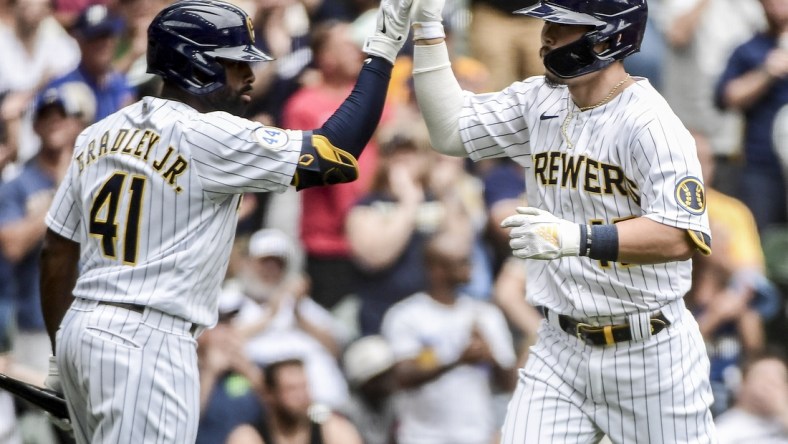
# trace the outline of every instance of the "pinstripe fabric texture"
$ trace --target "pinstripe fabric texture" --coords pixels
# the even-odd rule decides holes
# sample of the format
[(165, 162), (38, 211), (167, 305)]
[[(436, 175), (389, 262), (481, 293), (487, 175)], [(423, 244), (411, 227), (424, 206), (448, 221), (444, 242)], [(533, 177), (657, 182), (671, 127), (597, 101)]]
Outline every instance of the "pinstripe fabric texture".
[(639, 444), (662, 443), (704, 444), (716, 442), (711, 414), (708, 408), (712, 398), (707, 379), (709, 364), (701, 336), (694, 318), (686, 311), (676, 319), (672, 312), (668, 317), (672, 323), (671, 327), (645, 341), (615, 344), (608, 347), (590, 346), (545, 321), (539, 331), (540, 341), (531, 349), (526, 367), (521, 370), (518, 387), (511, 401), (501, 444), (543, 443), (564, 443), (568, 444), (595, 443), (605, 434), (615, 443)]
[(199, 412), (199, 387), (195, 340), (188, 331), (189, 323), (150, 309), (142, 314), (84, 299), (77, 299), (65, 317), (57, 336), (57, 353), (58, 365), (61, 370), (64, 393), (69, 401), (70, 415), (74, 420), (75, 439), (80, 443), (186, 443), (195, 441)]
[[(462, 138), (471, 159), (508, 156), (526, 168), (526, 190), (529, 204), (576, 223), (611, 223), (631, 217), (644, 216), (668, 225), (710, 234), (707, 213), (693, 214), (681, 207), (674, 196), (677, 184), (685, 177), (701, 178), (701, 172), (692, 137), (664, 101), (645, 79), (640, 79), (604, 106), (581, 113), (571, 99), (567, 87), (550, 87), (540, 75), (518, 83), (498, 93), (467, 96), (460, 124)], [(580, 319), (596, 318), (601, 323), (620, 322), (632, 313), (656, 311), (665, 304), (682, 297), (689, 289), (691, 282), (691, 261), (638, 266), (602, 263), (583, 257), (565, 257), (554, 261), (527, 260), (529, 302)], [(574, 114), (567, 132), (574, 146), (573, 150), (563, 139), (560, 127), (569, 112)]]
[[(551, 313), (567, 315), (593, 325), (629, 323), (634, 340), (605, 346), (590, 346), (548, 322), (544, 322), (509, 407), (502, 444), (543, 443), (594, 443), (607, 434), (614, 443), (716, 443), (710, 412), (709, 363), (697, 325), (683, 305), (683, 295), (691, 288), (691, 261), (681, 261), (650, 265), (637, 265), (597, 261), (584, 257), (564, 257), (554, 260), (527, 260), (526, 298), (534, 306), (546, 306)], [(610, 224), (633, 217), (645, 217), (666, 225), (710, 235), (702, 187), (702, 175), (692, 136), (646, 79), (639, 79), (602, 106), (582, 112), (571, 99), (567, 86), (548, 85), (542, 75), (515, 83), (501, 92), (466, 96), (460, 121), (461, 137), (469, 156), (475, 160), (508, 156), (525, 168), (528, 205), (548, 211), (557, 217), (581, 224)], [(652, 336), (649, 317), (660, 310), (675, 324)]]
[[(77, 139), (73, 160), (46, 218), (47, 225), (56, 233), (81, 244), (80, 274), (73, 292), (75, 299), (58, 332), (56, 356), (79, 443), (186, 443), (195, 441), (199, 415), (195, 333), (216, 324), (219, 286), (224, 277), (235, 232), (240, 192), (283, 192), (292, 181), (301, 147), (302, 132), (268, 127), (221, 112), (203, 114), (180, 102), (147, 97), (84, 130)], [(101, 303), (112, 302), (144, 306), (144, 313)]]
[[(202, 114), (179, 102), (147, 97), (88, 128), (78, 138), (72, 164), (47, 216), (47, 224), (54, 232), (82, 244), (80, 276), (74, 291), (75, 297), (142, 304), (205, 326), (214, 325), (217, 316), (218, 290), (226, 270), (237, 219), (237, 209), (240, 193), (265, 191), (282, 192), (290, 185), (301, 148), (301, 132), (271, 128), (221, 112)], [(126, 178), (117, 191), (116, 235), (111, 241), (115, 255), (110, 257), (104, 244), (108, 237), (90, 233), (91, 208), (99, 206), (97, 195), (116, 174)], [(133, 264), (125, 262), (128, 213), (135, 197), (129, 185), (133, 177), (146, 178), (138, 210), (137, 253)], [(100, 221), (107, 216), (105, 207), (101, 207), (94, 218)], [(267, 136), (275, 137), (267, 142), (261, 140)]]

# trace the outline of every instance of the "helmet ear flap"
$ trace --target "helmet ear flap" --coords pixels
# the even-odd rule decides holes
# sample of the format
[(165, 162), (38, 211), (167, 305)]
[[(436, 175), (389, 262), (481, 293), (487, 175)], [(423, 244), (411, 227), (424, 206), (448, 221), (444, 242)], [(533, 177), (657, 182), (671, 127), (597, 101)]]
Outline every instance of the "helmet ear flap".
[(198, 51), (194, 48), (191, 48), (190, 54), (180, 54), (183, 56), (182, 63), (189, 67), (190, 71), (190, 75), (185, 77), (189, 84), (184, 88), (188, 91), (195, 94), (206, 94), (215, 91), (225, 84), (226, 77), (224, 67), (215, 58), (208, 56), (203, 52)]
[(588, 37), (583, 37), (576, 41), (555, 49), (545, 54), (543, 62), (546, 68), (557, 77), (566, 79), (580, 76), (600, 69), (612, 63), (613, 59), (603, 59), (599, 58), (594, 49), (594, 45)]
[(157, 73), (186, 91), (196, 95), (207, 94), (220, 88), (226, 80), (224, 68), (218, 61), (202, 52), (193, 46), (169, 47), (165, 45), (153, 44), (148, 46), (148, 56), (156, 61)]

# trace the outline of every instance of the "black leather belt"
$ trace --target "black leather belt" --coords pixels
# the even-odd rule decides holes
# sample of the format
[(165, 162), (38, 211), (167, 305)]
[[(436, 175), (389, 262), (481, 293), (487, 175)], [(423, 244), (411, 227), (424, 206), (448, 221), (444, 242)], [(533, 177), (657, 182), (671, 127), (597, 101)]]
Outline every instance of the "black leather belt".
[(100, 304), (118, 307), (141, 314), (144, 314), (145, 306), (137, 304), (109, 301), (99, 301)]
[[(574, 336), (590, 345), (610, 345), (615, 343), (633, 340), (629, 323), (611, 325), (597, 326), (583, 322), (562, 314), (557, 315), (560, 328), (567, 333)], [(659, 312), (651, 317), (650, 322), (652, 335), (655, 335), (670, 325), (670, 321), (665, 317), (663, 313)], [(549, 310), (545, 307), (539, 307), (545, 318), (549, 320), (548, 315)]]
[[(122, 308), (141, 314), (143, 314), (146, 307), (144, 305), (128, 303), (119, 302), (111, 301), (101, 301), (98, 303), (102, 304)], [(193, 337), (199, 327), (197, 323), (192, 323), (189, 332)]]

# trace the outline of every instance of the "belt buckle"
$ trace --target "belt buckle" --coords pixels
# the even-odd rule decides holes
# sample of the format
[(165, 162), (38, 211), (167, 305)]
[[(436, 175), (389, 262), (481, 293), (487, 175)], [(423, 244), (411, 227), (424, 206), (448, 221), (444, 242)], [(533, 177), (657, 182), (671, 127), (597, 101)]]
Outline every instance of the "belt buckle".
[(668, 323), (662, 320), (663, 319), (654, 318), (650, 318), (649, 322), (650, 326), (651, 333), (655, 335), (655, 328), (654, 323), (658, 324), (660, 327), (659, 331), (660, 331), (668, 326)]
[(593, 325), (586, 323), (578, 322), (575, 327), (575, 331), (576, 337), (584, 342), (588, 342), (585, 339), (585, 333), (582, 329), (593, 329), (594, 327)]

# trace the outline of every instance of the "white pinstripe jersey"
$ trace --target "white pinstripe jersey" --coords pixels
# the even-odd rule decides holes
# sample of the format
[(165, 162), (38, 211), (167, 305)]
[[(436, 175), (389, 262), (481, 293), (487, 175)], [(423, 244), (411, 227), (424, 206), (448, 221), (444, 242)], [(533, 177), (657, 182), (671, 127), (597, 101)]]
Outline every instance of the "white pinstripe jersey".
[[(644, 78), (638, 80), (605, 105), (583, 112), (572, 102), (567, 86), (553, 87), (545, 83), (544, 77), (538, 76), (513, 84), (502, 92), (465, 96), (463, 113), (460, 120), (461, 137), (472, 160), (508, 156), (525, 168), (528, 204), (549, 211), (558, 217), (578, 223), (612, 223), (627, 218), (643, 216), (661, 223), (710, 235), (705, 207), (701, 171), (692, 137), (656, 90)], [(643, 311), (653, 311), (670, 301), (680, 298), (688, 291), (691, 283), (691, 261), (683, 261), (652, 265), (605, 264), (585, 257), (564, 257), (553, 261), (527, 260), (527, 296), (530, 303), (544, 306), (573, 317), (608, 319)], [(567, 144), (561, 128), (570, 112), (566, 122)]]
[(73, 295), (81, 298), (142, 304), (205, 326), (212, 326), (216, 322), (219, 285), (224, 277), (235, 232), (240, 192), (282, 192), (288, 187), (294, 174), (301, 147), (302, 132), (272, 128), (222, 112), (201, 113), (177, 101), (147, 97), (89, 127), (78, 136), (71, 165), (46, 218), (47, 225), (57, 234), (81, 243), (80, 274)]

